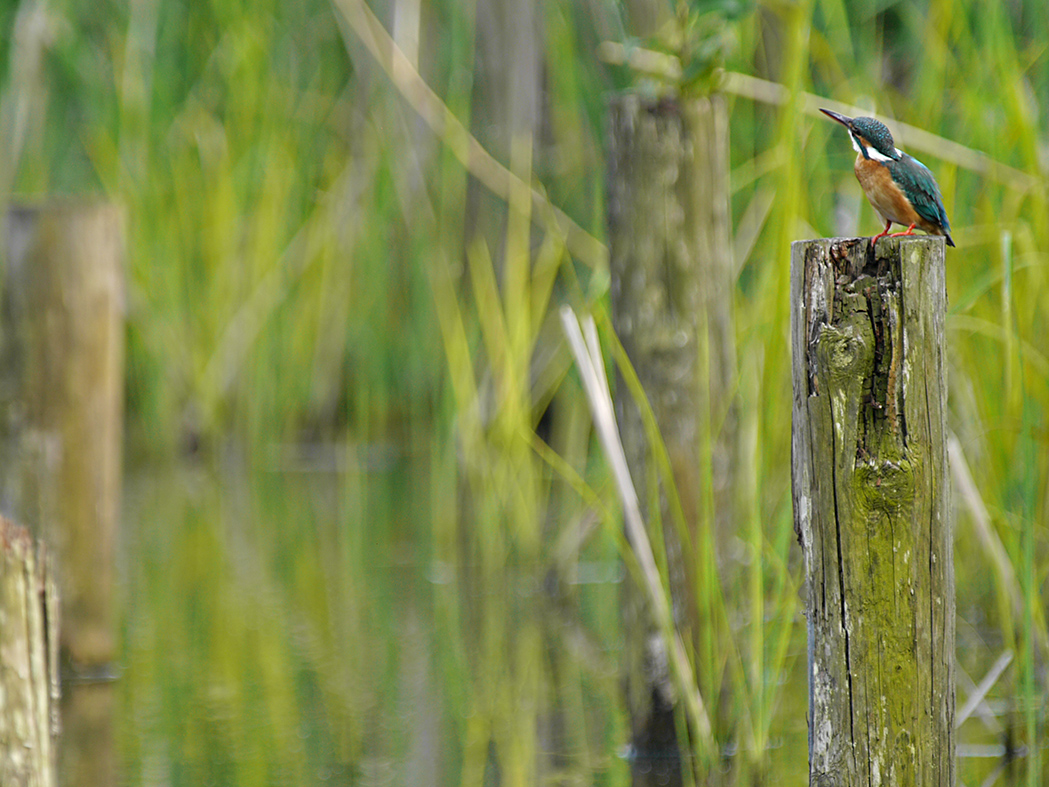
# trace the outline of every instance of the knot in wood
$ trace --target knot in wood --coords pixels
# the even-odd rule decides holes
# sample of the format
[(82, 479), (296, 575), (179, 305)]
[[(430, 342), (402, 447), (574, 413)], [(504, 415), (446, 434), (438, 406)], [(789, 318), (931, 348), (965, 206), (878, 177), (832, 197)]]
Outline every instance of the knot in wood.
[(891, 515), (912, 504), (915, 492), (914, 468), (909, 460), (904, 458), (899, 458), (873, 462), (856, 463), (856, 487), (855, 492), (860, 509), (872, 512), (877, 511)]
[(817, 340), (818, 373), (834, 381), (840, 381), (846, 378), (864, 378), (869, 376), (873, 361), (873, 350), (868, 336), (861, 330), (856, 330), (853, 324), (846, 323), (844, 326), (826, 325), (820, 333)]

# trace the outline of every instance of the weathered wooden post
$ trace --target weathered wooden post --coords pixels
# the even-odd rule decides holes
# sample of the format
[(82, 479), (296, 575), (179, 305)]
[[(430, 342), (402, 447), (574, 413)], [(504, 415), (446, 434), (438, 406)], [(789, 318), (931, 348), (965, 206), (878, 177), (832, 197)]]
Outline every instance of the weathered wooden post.
[(58, 715), (59, 686), (57, 648), (58, 602), (46, 549), (35, 544), (29, 532), (0, 516), (0, 784), (50, 787), (57, 784), (55, 746), (59, 728)]
[[(732, 412), (735, 366), (729, 231), (727, 114), (722, 96), (663, 102), (625, 93), (612, 98), (609, 105), (608, 216), (613, 324), (647, 395), (666, 447), (694, 549), (687, 551), (675, 532), (665, 490), (652, 489), (656, 473), (641, 413), (621, 378), (614, 397), (622, 441), (643, 510), (654, 493), (660, 493), (662, 529), (654, 544), (665, 543), (675, 621), (696, 648), (701, 650), (700, 633), (710, 622), (696, 604), (698, 575), (710, 580), (716, 523), (730, 520), (732, 507), (729, 486), (733, 439)], [(680, 778), (673, 690), (663, 640), (639, 589), (628, 581), (624, 601), (626, 683), (632, 730), (634, 783), (673, 783)], [(704, 568), (698, 567), (700, 549), (708, 550)]]
[(944, 240), (937, 238), (882, 238), (872, 254), (868, 238), (800, 241), (792, 245), (791, 316), (794, 391), (792, 444), (794, 520), (805, 558), (809, 644), (809, 717), (810, 785), (953, 787), (954, 781), (954, 678), (955, 602), (946, 436)]
[(63, 783), (114, 784), (111, 686), (88, 684), (112, 677), (116, 646), (114, 595), (115, 544), (121, 488), (124, 320), (123, 293), (123, 213), (118, 207), (100, 202), (61, 201), (9, 208), (5, 223), (0, 329), (0, 500), (11, 517), (29, 526), (51, 548), (62, 605), (61, 649), (64, 664), (78, 680), (66, 690), (62, 708), (63, 734), (60, 763)]
[(120, 495), (123, 395), (123, 224), (121, 211), (111, 204), (66, 202), (11, 207), (6, 215), (0, 355), (0, 443), (2, 504), (11, 517), (34, 529), (55, 554), (63, 607), (62, 646), (73, 663), (89, 667), (110, 662), (114, 656), (115, 629), (112, 610), (114, 545)]

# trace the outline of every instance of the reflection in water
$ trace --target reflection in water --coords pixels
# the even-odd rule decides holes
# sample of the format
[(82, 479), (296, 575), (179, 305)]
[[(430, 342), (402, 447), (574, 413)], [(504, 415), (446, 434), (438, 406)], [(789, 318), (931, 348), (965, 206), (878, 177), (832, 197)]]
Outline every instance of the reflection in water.
[[(533, 773), (540, 759), (539, 717), (566, 703), (552, 698), (548, 666), (581, 676), (582, 665), (565, 666), (565, 655), (545, 653), (535, 601), (537, 583), (520, 576), (508, 585), (468, 589), (459, 582), (456, 566), (432, 561), (423, 523), (428, 520), (428, 492), (397, 468), (383, 474), (266, 472), (253, 474), (235, 465), (167, 468), (130, 478), (124, 513), (124, 675), (120, 683), (120, 755), (128, 784), (457, 783), (459, 773), (521, 767)], [(583, 723), (595, 718), (590, 734), (581, 726), (573, 738), (586, 751), (617, 730), (604, 716), (610, 699), (586, 700), (594, 692), (577, 677), (570, 707)], [(559, 752), (558, 761), (566, 768), (593, 767), (593, 756)], [(620, 768), (615, 758), (605, 756), (601, 768)], [(478, 640), (463, 639), (465, 618)], [(489, 756), (489, 741), (496, 741), (497, 755)]]
[(59, 783), (68, 787), (92, 787), (96, 785), (117, 784), (114, 743), (114, 721), (116, 713), (116, 685), (110, 681), (94, 682), (64, 683), (62, 687), (61, 717), (62, 725), (59, 753)]
[[(618, 601), (622, 571), (611, 539), (593, 538), (563, 577), (537, 559), (527, 564), (507, 550), (488, 563), (462, 547), (463, 532), (444, 537), (432, 523), (446, 490), (406, 459), (365, 468), (349, 447), (329, 473), (316, 463), (301, 469), (282, 458), (280, 471), (248, 469), (234, 461), (150, 469), (127, 478), (122, 547), (123, 675), (116, 685), (118, 756), (125, 783), (138, 785), (395, 784), (629, 784), (631, 759), (622, 755), (627, 734), (618, 678)], [(781, 731), (795, 736), (788, 756), (771, 755), (777, 771), (799, 784), (805, 777), (804, 673)]]

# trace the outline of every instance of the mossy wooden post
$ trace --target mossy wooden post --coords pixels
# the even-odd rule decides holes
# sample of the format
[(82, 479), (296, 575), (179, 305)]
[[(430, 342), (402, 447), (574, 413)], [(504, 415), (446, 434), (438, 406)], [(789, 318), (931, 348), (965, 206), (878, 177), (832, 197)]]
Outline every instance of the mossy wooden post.
[(801, 241), (792, 246), (791, 301), (794, 394), (792, 444), (794, 521), (805, 557), (809, 638), (809, 713), (810, 785), (954, 787), (954, 675), (955, 607), (946, 433), (944, 240), (940, 238), (882, 238), (869, 256), (869, 238)]
[[(612, 97), (609, 108), (608, 217), (613, 324), (646, 393), (666, 447), (693, 549), (686, 554), (676, 534), (665, 489), (653, 490), (657, 469), (641, 414), (621, 377), (616, 392), (616, 411), (623, 444), (643, 509), (658, 491), (661, 526), (647, 522), (655, 546), (665, 542), (675, 622), (702, 655), (701, 633), (710, 624), (705, 610), (697, 608), (697, 581), (716, 582), (713, 530), (731, 521), (732, 394), (735, 365), (732, 314), (727, 114), (722, 96), (677, 102), (650, 100), (632, 93)], [(635, 784), (676, 779), (678, 747), (674, 717), (675, 690), (671, 684), (664, 643), (639, 590), (628, 581), (624, 599), (626, 681), (631, 724)]]
[(29, 787), (50, 787), (57, 784), (55, 755), (58, 730), (58, 710), (59, 690), (57, 648), (58, 611), (56, 594), (46, 550), (37, 546), (27, 530), (0, 516), (0, 785), (25, 785)]

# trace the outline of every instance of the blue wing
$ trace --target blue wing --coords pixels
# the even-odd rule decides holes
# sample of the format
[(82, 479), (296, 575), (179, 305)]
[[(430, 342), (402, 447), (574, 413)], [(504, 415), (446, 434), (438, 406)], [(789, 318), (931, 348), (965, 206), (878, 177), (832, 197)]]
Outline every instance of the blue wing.
[(943, 228), (945, 234), (950, 235), (950, 226), (939, 188), (931, 171), (923, 164), (904, 152), (899, 160), (886, 162), (894, 181), (899, 185), (913, 205), (917, 213), (926, 220)]

